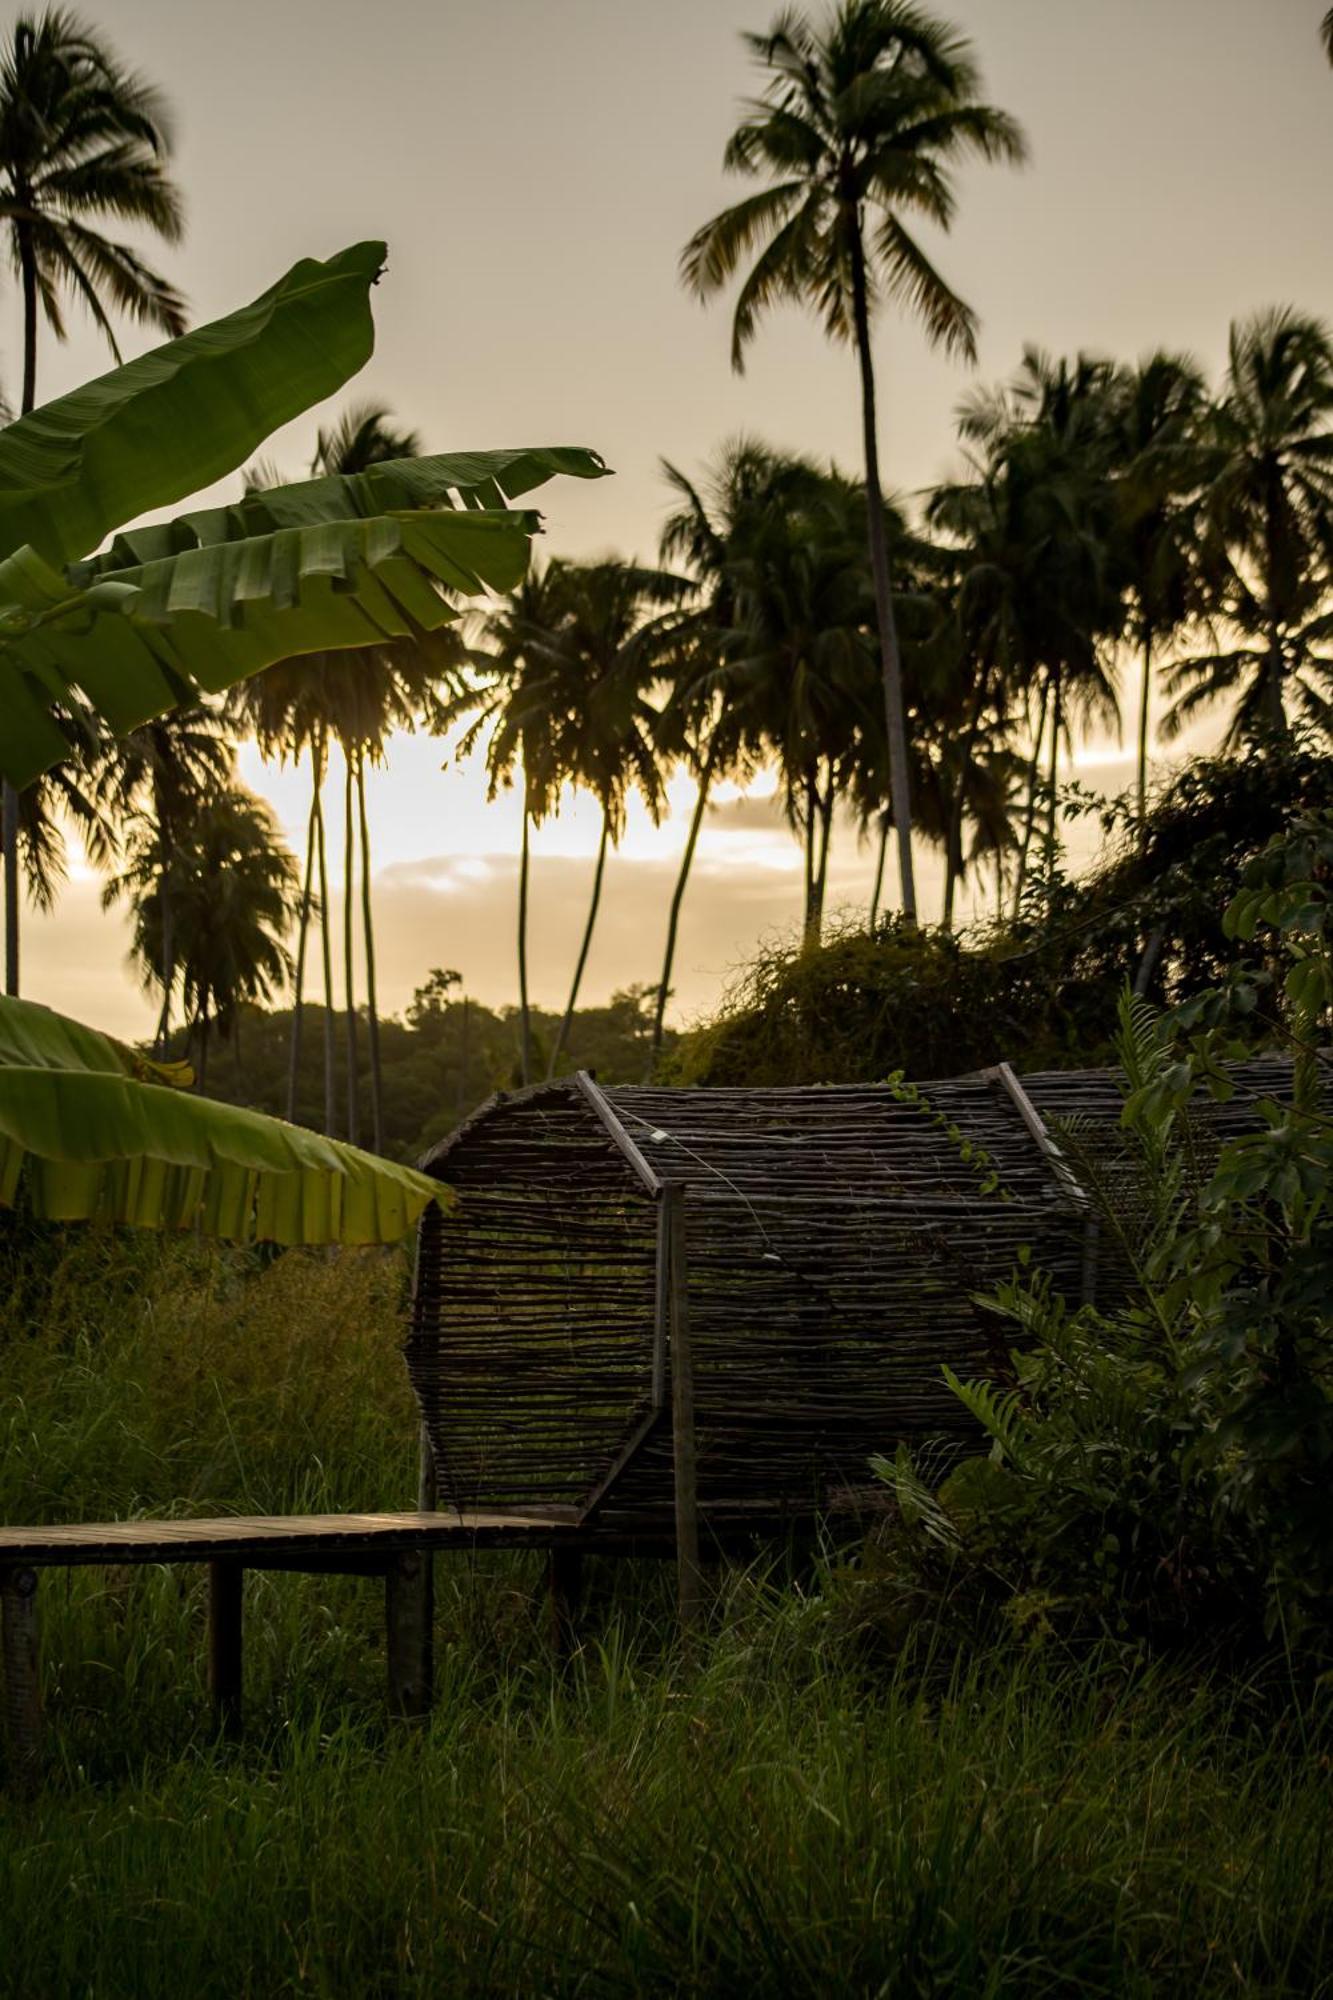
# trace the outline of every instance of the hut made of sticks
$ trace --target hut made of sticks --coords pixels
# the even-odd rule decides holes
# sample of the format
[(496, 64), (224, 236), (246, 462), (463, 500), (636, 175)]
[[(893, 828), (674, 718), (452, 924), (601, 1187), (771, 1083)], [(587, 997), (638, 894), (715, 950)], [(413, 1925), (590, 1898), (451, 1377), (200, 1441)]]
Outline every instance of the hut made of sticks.
[[(1075, 1120), (1091, 1148), (1113, 1146), (1122, 1098), (1113, 1072), (1060, 1072), (1020, 1078), (1006, 1066), (924, 1087), (918, 1102), (889, 1086), (706, 1090), (599, 1086), (588, 1074), (494, 1097), (422, 1162), (454, 1191), (448, 1209), (430, 1208), (421, 1225), (408, 1365), (433, 1453), (441, 1502), (465, 1510), (544, 1506), (607, 1536), (671, 1537), (686, 1444), (700, 1523), (715, 1533), (813, 1515), (868, 1481), (868, 1461), (905, 1439), (947, 1451), (968, 1435), (969, 1418), (942, 1378), (945, 1364), (964, 1377), (993, 1370), (1008, 1332), (980, 1301), (1025, 1257), (1072, 1300), (1092, 1297), (1114, 1262), (1077, 1173), (1078, 1147), (1052, 1140), (1052, 1122)], [(1259, 1063), (1237, 1072), (1237, 1098), (1206, 1115), (1210, 1143), (1252, 1119), (1255, 1098), (1279, 1088), (1282, 1065)]]

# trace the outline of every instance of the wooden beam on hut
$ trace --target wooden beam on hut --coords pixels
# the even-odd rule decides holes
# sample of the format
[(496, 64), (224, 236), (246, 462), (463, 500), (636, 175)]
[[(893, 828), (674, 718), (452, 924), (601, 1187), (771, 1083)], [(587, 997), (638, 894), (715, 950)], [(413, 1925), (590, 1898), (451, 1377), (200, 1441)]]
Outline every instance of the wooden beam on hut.
[(996, 1077), (1013, 1102), (1024, 1124), (1050, 1165), (1054, 1176), (1069, 1201), (1084, 1214), (1084, 1227), (1081, 1275), (1081, 1298), (1083, 1305), (1095, 1302), (1100, 1229), (1097, 1215), (1088, 1193), (1081, 1184), (1011, 1066), (1002, 1061), (987, 1073)]
[(678, 1578), (678, 1608), (682, 1631), (688, 1636), (698, 1628), (702, 1606), (702, 1578), (700, 1562), (693, 1368), (688, 1305), (688, 1276), (685, 1187), (668, 1183), (662, 1193), (662, 1222), (668, 1234), (669, 1250), (667, 1264), (671, 1377), (675, 1526)]
[(632, 1167), (647, 1191), (656, 1198), (662, 1194), (664, 1183), (625, 1129), (618, 1115), (589, 1072), (580, 1070), (576, 1076), (577, 1088), (614, 1143)]

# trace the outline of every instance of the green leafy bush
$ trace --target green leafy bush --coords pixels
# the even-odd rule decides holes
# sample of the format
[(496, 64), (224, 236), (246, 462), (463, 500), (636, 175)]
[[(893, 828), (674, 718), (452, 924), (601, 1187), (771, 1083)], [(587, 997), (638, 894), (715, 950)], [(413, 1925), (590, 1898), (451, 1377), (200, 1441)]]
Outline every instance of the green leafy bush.
[[(938, 1582), (965, 1573), (975, 1596), (1033, 1634), (1092, 1628), (1162, 1637), (1232, 1623), (1326, 1651), (1333, 1639), (1333, 1247), (1333, 1125), (1321, 1107), (1322, 1035), (1333, 999), (1333, 816), (1304, 818), (1252, 862), (1226, 916), (1227, 935), (1263, 950), (1234, 967), (1226, 984), (1162, 1017), (1126, 996), (1121, 1000), (1119, 1048), (1127, 1083), (1119, 1149), (1067, 1130), (1062, 1139), (1110, 1242), (1122, 1283), (1114, 1304), (1069, 1306), (1040, 1274), (1020, 1274), (991, 1302), (1014, 1330), (1010, 1375), (990, 1382), (949, 1382), (991, 1442), (987, 1455), (964, 1459), (933, 1492), (905, 1451), (877, 1468), (894, 1489), (906, 1531), (897, 1547)], [(1258, 1127), (1208, 1159), (1190, 1110), (1202, 1088), (1222, 1097), (1233, 1088), (1223, 1062), (1275, 1038), (1294, 1052), (1291, 1100), (1262, 1102)]]
[(1197, 761), (1172, 779), (1142, 824), (1123, 801), (1089, 803), (1071, 795), (1069, 811), (1096, 813), (1102, 861), (1089, 878), (1038, 879), (1016, 922), (976, 928), (961, 936), (886, 919), (872, 933), (853, 921), (831, 926), (826, 944), (812, 950), (800, 941), (772, 945), (747, 967), (716, 1017), (683, 1037), (669, 1065), (669, 1081), (716, 1086), (858, 1082), (899, 1071), (923, 1081), (1007, 1060), (1021, 1069), (1097, 1065), (1114, 1059), (1118, 1000), (1127, 983), (1164, 1006), (1228, 978), (1240, 950), (1222, 915), (1254, 855), (1333, 794), (1333, 758), (1305, 747), (1274, 748), (1259, 759)]

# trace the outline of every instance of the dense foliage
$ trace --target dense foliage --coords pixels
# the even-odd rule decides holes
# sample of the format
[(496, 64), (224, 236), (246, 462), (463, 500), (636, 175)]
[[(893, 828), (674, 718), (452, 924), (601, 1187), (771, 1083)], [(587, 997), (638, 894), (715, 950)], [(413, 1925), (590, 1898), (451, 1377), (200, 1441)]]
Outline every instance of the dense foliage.
[[(1242, 954), (1225, 984), (1163, 1016), (1125, 997), (1118, 1045), (1127, 1088), (1121, 1149), (1070, 1131), (1060, 1137), (1109, 1247), (1101, 1298), (1076, 1306), (1054, 1294), (1044, 1273), (1018, 1273), (996, 1301), (1015, 1338), (1006, 1377), (952, 1385), (992, 1442), (988, 1456), (965, 1459), (932, 1494), (903, 1448), (880, 1468), (899, 1498), (913, 1583), (967, 1603), (970, 1617), (997, 1599), (1011, 1619), (1037, 1635), (1100, 1629), (1155, 1638), (1231, 1628), (1249, 1641), (1283, 1639), (1325, 1660), (1333, 1649), (1333, 1521), (1327, 1501), (1333, 1458), (1333, 1139), (1328, 1044), (1333, 1008), (1333, 816), (1306, 817), (1251, 862), (1225, 921)], [(1291, 1098), (1260, 1103), (1261, 1124), (1211, 1158), (1190, 1115), (1198, 1091), (1231, 1092), (1223, 1059), (1244, 1053), (1261, 1037), (1286, 1045), (1293, 1058)]]
[(1119, 998), (1125, 986), (1166, 1005), (1225, 978), (1240, 950), (1222, 915), (1248, 864), (1269, 839), (1333, 795), (1333, 760), (1319, 748), (1270, 748), (1264, 758), (1197, 760), (1174, 777), (1142, 823), (1126, 803), (1069, 798), (1068, 810), (1096, 817), (1104, 858), (1088, 877), (1073, 880), (1060, 868), (1035, 876), (1017, 919), (959, 935), (939, 930), (913, 931), (889, 918), (870, 931), (850, 921), (818, 949), (792, 943), (767, 951), (744, 973), (715, 1020), (683, 1036), (671, 1069), (676, 1079), (706, 1085), (865, 1081), (899, 1070), (916, 1079), (956, 1074), (1004, 1059), (1021, 1069), (1094, 1065), (1113, 1059)]

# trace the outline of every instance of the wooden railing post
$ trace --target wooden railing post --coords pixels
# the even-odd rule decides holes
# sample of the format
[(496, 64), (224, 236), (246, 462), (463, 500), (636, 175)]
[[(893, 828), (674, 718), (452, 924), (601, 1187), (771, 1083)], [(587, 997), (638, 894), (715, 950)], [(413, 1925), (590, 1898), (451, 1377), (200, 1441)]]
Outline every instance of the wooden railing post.
[(215, 1728), (231, 1740), (240, 1737), (243, 1715), (243, 1565), (235, 1558), (218, 1558), (208, 1563), (208, 1683)]
[(10, 1781), (16, 1791), (26, 1794), (33, 1792), (40, 1777), (42, 1754), (42, 1722), (38, 1570), (30, 1568), (6, 1568), (0, 1571), (0, 1613), (5, 1681), (5, 1733)]
[(675, 1524), (678, 1582), (678, 1609), (682, 1631), (689, 1636), (698, 1628), (702, 1604), (702, 1580), (700, 1567), (693, 1366), (688, 1307), (688, 1269), (684, 1186), (669, 1183), (662, 1192), (668, 1248), (667, 1270), (674, 1476)]
[(386, 1643), (389, 1713), (398, 1721), (419, 1722), (429, 1714), (432, 1696), (432, 1660), (428, 1581), (431, 1557), (423, 1550), (404, 1550), (390, 1559), (386, 1574)]

